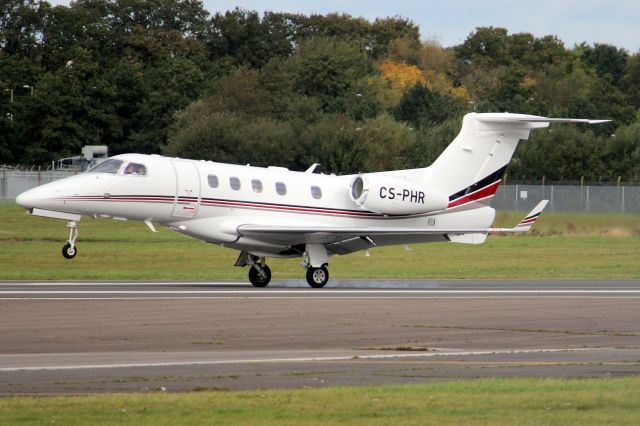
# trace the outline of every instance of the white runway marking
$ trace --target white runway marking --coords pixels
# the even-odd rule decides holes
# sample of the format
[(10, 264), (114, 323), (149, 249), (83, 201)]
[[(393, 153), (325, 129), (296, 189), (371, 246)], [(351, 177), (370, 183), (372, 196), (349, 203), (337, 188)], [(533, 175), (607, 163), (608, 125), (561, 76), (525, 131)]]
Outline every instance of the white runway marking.
[[(97, 301), (154, 300), (205, 300), (228, 299), (268, 299), (299, 300), (303, 299), (336, 300), (360, 300), (377, 299), (381, 300), (390, 299), (411, 299), (415, 300), (420, 299), (523, 299), (523, 296), (393, 296), (389, 297), (379, 296), (347, 296), (343, 297), (335, 296), (315, 296), (311, 297), (307, 296), (263, 296), (259, 297), (243, 296), (170, 296), (144, 297), (136, 297), (131, 297), (0, 297), (0, 301)], [(640, 299), (640, 296), (559, 296), (563, 299), (594, 299), (598, 300), (611, 299)], [(558, 296), (548, 295), (550, 296), (527, 296), (526, 299), (551, 299)]]
[(242, 359), (228, 360), (202, 360), (167, 362), (131, 363), (112, 364), (68, 365), (53, 365), (6, 367), (0, 368), (0, 372), (33, 371), (56, 370), (97, 369), (126, 368), (155, 367), (198, 365), (214, 365), (260, 363), (307, 362), (320, 362), (377, 359), (404, 358), (436, 357), (493, 355), (543, 353), (562, 352), (579, 352), (599, 350), (604, 348), (566, 348), (564, 349), (536, 349), (514, 350), (480, 351), (428, 353), (400, 354), (377, 354), (363, 355), (358, 353), (342, 356), (307, 357)]
[(235, 286), (250, 287), (250, 283), (238, 282), (232, 282), (39, 282), (41, 283), (36, 282), (0, 283), (0, 288), (3, 286), (12, 287), (16, 286), (21, 287), (67, 287), (76, 286), (80, 287), (103, 286)]
[(328, 289), (316, 290), (309, 289), (279, 290), (267, 290), (0, 290), (0, 294), (186, 294), (193, 295), (200, 294), (247, 295), (304, 294), (311, 296), (322, 294), (640, 294), (640, 290), (428, 290), (424, 289), (418, 290), (409, 289), (389, 290), (367, 289), (346, 289), (332, 290)]

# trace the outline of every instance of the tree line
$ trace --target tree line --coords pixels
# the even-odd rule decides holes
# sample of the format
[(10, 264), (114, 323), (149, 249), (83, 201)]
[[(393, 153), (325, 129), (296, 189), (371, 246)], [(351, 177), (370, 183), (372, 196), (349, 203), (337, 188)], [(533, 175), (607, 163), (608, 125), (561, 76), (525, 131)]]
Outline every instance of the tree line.
[(574, 179), (581, 176), (591, 180), (640, 179), (640, 55), (606, 44), (566, 46), (557, 37), (508, 32), (505, 28), (483, 27), (474, 29), (461, 45), (445, 49), (433, 40), (421, 41), (419, 29), (411, 20), (399, 17), (381, 18), (371, 21), (343, 14), (307, 15), (237, 9), (211, 15), (199, 0), (77, 0), (69, 6), (53, 6), (42, 0), (5, 0), (0, 11), (0, 163), (45, 164), (59, 158), (78, 154), (83, 145), (108, 145), (112, 154), (128, 152), (151, 153), (254, 165), (279, 165), (302, 171), (315, 161), (325, 172), (346, 173), (427, 166), (458, 133), (464, 113), (505, 111), (558, 117), (607, 118), (613, 122), (598, 127), (558, 126), (536, 131), (530, 141), (521, 144), (507, 173), (513, 178)]

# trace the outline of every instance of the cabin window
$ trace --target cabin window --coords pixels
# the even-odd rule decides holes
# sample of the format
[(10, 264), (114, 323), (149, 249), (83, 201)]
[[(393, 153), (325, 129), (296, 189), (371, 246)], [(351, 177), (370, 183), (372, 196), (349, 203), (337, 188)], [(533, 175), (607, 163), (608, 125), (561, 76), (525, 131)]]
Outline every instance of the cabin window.
[(208, 183), (211, 188), (217, 188), (219, 185), (219, 181), (217, 176), (215, 175), (208, 175)]
[(252, 182), (252, 187), (253, 191), (257, 193), (261, 193), (263, 190), (263, 185), (261, 181), (257, 179), (253, 179)]
[(124, 175), (130, 175), (145, 176), (147, 173), (146, 167), (144, 165), (137, 163), (129, 163), (125, 168), (123, 172)]
[(282, 182), (276, 182), (275, 186), (276, 188), (276, 192), (280, 195), (285, 195), (286, 193), (286, 185)]
[(87, 171), (90, 173), (99, 173), (116, 174), (122, 165), (124, 161), (115, 159), (108, 159), (95, 166)]
[(230, 185), (233, 190), (239, 190), (241, 187), (240, 179), (237, 177), (230, 177)]
[(316, 186), (311, 186), (311, 194), (314, 199), (318, 199), (322, 198), (322, 192), (320, 187)]

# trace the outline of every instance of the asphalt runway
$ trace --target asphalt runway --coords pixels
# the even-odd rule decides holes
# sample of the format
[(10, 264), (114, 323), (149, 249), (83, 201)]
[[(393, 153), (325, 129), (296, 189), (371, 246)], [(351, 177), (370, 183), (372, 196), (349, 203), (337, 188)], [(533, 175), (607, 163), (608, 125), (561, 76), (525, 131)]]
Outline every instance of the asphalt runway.
[(332, 281), (325, 289), (311, 289), (302, 281), (279, 281), (262, 290), (237, 282), (0, 282), (0, 393), (4, 394), (221, 389), (247, 389), (395, 383), (494, 376), (545, 376), (561, 377), (640, 374), (640, 280), (446, 280), (396, 281)]

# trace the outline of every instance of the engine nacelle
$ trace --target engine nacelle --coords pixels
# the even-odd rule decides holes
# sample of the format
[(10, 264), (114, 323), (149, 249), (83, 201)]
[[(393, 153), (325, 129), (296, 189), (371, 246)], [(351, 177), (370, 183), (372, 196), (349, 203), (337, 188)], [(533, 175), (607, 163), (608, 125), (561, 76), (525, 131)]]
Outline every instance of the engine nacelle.
[(350, 198), (359, 206), (373, 212), (392, 215), (403, 214), (419, 214), (442, 210), (447, 207), (450, 198), (443, 191), (431, 188), (426, 188), (419, 184), (401, 179), (385, 176), (367, 174), (355, 176), (351, 182), (350, 189)]

